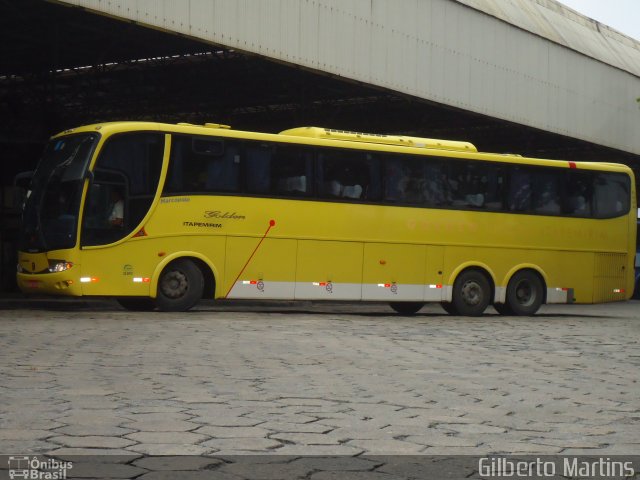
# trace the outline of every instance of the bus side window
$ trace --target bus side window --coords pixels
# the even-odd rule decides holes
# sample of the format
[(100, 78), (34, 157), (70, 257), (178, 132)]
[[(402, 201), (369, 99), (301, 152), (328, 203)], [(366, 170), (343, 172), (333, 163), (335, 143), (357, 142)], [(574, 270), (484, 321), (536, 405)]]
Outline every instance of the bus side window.
[(570, 216), (581, 216), (579, 217), (591, 216), (592, 208), (591, 208), (593, 193), (593, 175), (589, 172), (570, 170), (567, 175), (567, 180), (566, 195), (564, 205), (564, 213)]
[(404, 193), (406, 180), (404, 175), (402, 162), (401, 158), (395, 157), (391, 157), (384, 160), (383, 165), (384, 196), (384, 200), (389, 202), (400, 203), (404, 202)]
[(234, 192), (238, 191), (240, 158), (238, 146), (231, 144), (227, 144), (223, 155), (218, 156), (208, 159), (205, 180), (205, 188), (207, 192)]
[(311, 178), (313, 153), (311, 149), (307, 149), (286, 145), (279, 145), (275, 147), (273, 165), (271, 173), (274, 193), (289, 196), (306, 196), (310, 194), (312, 183)]
[(192, 151), (192, 137), (181, 135), (172, 135), (171, 150), (168, 171), (163, 193), (176, 194), (197, 193), (203, 189), (201, 170), (203, 170), (202, 162), (202, 157), (196, 157)]
[(508, 210), (518, 212), (526, 212), (531, 210), (531, 172), (517, 167), (516, 167), (511, 172), (509, 186), (507, 201)]
[(560, 183), (562, 170), (558, 171), (546, 169), (542, 171), (535, 172), (533, 179), (534, 188), (533, 189), (533, 211), (536, 213), (557, 215), (561, 213), (561, 206)]
[(451, 206), (458, 207), (464, 205), (465, 203), (463, 199), (464, 177), (464, 172), (460, 163), (449, 164), (447, 175), (447, 187), (451, 196)]
[(490, 211), (502, 211), (504, 207), (503, 203), (504, 193), (504, 189), (506, 182), (506, 171), (504, 167), (492, 164), (489, 164), (482, 167), (481, 166), (482, 172), (480, 180), (485, 201), (484, 208)]
[(405, 157), (390, 157), (384, 163), (384, 200), (396, 203), (415, 204), (420, 204), (424, 203), (425, 186), (424, 163), (421, 158)]
[(594, 213), (597, 218), (610, 218), (620, 216), (628, 213), (630, 206), (630, 181), (627, 175), (620, 173), (599, 173), (595, 175), (594, 188)]
[(238, 192), (240, 159), (238, 144), (214, 138), (210, 139), (180, 135), (173, 135), (169, 168), (163, 193), (178, 194), (220, 192)]
[(468, 162), (456, 162), (451, 165), (448, 181), (452, 195), (452, 206), (457, 207), (484, 208), (487, 195), (486, 189), (487, 183), (486, 176), (483, 171), (484, 167)]
[(471, 195), (475, 195), (476, 200), (482, 199), (482, 203), (474, 206), (494, 212), (499, 212), (504, 210), (504, 199), (506, 180), (506, 169), (502, 166), (491, 163), (480, 163), (474, 164), (475, 174), (475, 189), (472, 189)]
[(440, 162), (431, 160), (427, 160), (425, 167), (424, 178), (424, 201), (427, 206), (446, 206), (451, 204), (451, 196), (448, 187), (445, 166)]
[(272, 146), (268, 144), (247, 144), (244, 151), (245, 155), (244, 165), (245, 169), (246, 188), (248, 193), (263, 194), (267, 194), (271, 192)]
[(379, 195), (379, 185), (377, 181), (379, 160), (363, 152), (355, 151), (341, 151), (327, 150), (319, 152), (320, 163), (319, 192), (321, 197), (328, 198), (340, 198), (350, 200), (369, 200), (377, 199)]
[(381, 162), (379, 156), (369, 153), (365, 153), (365, 159), (361, 164), (362, 171), (361, 176), (364, 190), (362, 199), (370, 201), (380, 201), (382, 193)]

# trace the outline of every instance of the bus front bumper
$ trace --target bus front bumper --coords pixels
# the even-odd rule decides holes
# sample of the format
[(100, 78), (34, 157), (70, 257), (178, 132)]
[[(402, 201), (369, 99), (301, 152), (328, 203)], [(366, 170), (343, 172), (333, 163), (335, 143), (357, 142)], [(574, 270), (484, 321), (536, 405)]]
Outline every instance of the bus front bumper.
[(79, 280), (67, 270), (62, 272), (33, 274), (17, 273), (17, 284), (21, 291), (28, 294), (44, 294), (74, 296), (82, 296), (82, 289)]

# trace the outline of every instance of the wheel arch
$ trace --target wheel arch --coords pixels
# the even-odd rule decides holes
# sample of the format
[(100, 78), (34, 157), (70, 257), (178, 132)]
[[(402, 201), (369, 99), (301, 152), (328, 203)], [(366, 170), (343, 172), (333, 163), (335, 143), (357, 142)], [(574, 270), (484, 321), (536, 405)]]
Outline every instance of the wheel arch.
[(543, 286), (543, 304), (546, 303), (547, 297), (548, 278), (544, 270), (537, 265), (529, 263), (517, 264), (509, 270), (504, 277), (502, 284), (505, 286), (499, 290), (499, 298), (495, 298), (497, 303), (505, 303), (506, 299), (506, 293), (509, 282), (516, 273), (527, 270), (537, 274), (542, 282)]
[(444, 293), (443, 301), (448, 302), (452, 302), (453, 288), (454, 284), (459, 275), (468, 270), (476, 270), (482, 273), (486, 277), (491, 289), (491, 298), (495, 298), (495, 290), (496, 286), (495, 275), (489, 266), (480, 262), (466, 262), (461, 264), (455, 269), (454, 269), (449, 277), (447, 284), (448, 284), (446, 291)]
[(214, 264), (205, 256), (197, 252), (187, 251), (175, 252), (165, 257), (156, 267), (151, 280), (150, 289), (150, 298), (156, 298), (157, 294), (158, 280), (163, 270), (171, 263), (177, 260), (183, 259), (193, 261), (196, 266), (200, 269), (203, 275), (204, 281), (203, 298), (215, 298), (215, 290), (219, 284), (219, 273)]

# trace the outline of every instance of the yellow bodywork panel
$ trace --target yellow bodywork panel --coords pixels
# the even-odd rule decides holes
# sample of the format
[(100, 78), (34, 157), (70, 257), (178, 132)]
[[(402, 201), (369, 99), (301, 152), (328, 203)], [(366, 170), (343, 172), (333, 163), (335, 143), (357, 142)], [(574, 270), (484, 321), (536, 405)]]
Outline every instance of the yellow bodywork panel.
[(423, 245), (404, 245), (381, 243), (367, 243), (364, 248), (363, 283), (392, 283), (402, 283), (420, 285), (425, 284), (426, 252), (427, 247)]
[(362, 283), (362, 270), (363, 244), (359, 242), (347, 241), (349, 242), (329, 241), (300, 240), (296, 276), (297, 281), (308, 282)]
[[(241, 289), (256, 289), (267, 281), (270, 288), (273, 282), (279, 282), (280, 286), (276, 297), (293, 298), (294, 294), (294, 282), (296, 266), (297, 242), (291, 239), (278, 239), (258, 237), (247, 237), (229, 236), (227, 240), (225, 270), (227, 274), (224, 278), (222, 293), (225, 295), (230, 292), (236, 281), (240, 282)], [(267, 292), (262, 291), (267, 295), (271, 294), (271, 287)]]

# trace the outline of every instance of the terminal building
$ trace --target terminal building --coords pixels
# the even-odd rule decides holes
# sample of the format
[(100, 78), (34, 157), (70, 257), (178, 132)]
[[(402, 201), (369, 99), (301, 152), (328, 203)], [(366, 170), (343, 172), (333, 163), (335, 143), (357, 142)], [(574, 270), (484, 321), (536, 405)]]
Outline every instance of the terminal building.
[(0, 291), (14, 288), (16, 233), (19, 221), (18, 192), (14, 185), (16, 174), (33, 169), (48, 137), (69, 127), (112, 120), (142, 120), (191, 123), (220, 122), (237, 129), (276, 132), (304, 125), (363, 132), (397, 134), (471, 142), (480, 150), (563, 160), (621, 162), (640, 172), (640, 43), (553, 0), (206, 0), (20, 0), (0, 2), (0, 129), (2, 208), (0, 215)]

